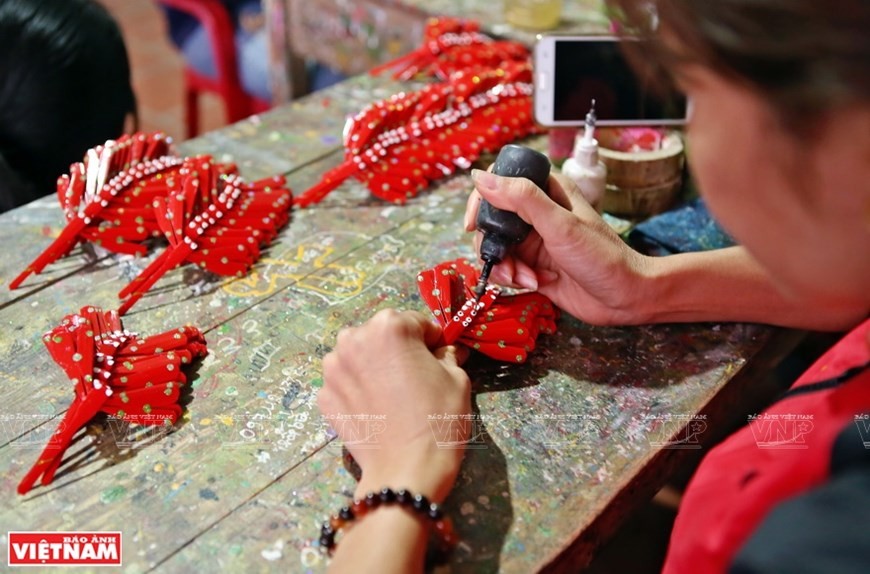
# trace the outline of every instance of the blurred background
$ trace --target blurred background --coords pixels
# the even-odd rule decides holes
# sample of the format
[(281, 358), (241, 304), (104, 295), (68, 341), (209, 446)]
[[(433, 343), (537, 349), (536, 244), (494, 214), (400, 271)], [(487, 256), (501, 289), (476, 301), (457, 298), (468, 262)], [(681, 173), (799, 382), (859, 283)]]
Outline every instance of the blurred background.
[[(131, 64), (133, 86), (138, 99), (141, 129), (145, 131), (163, 131), (178, 141), (185, 139), (183, 88), (184, 60), (169, 38), (163, 13), (154, 1), (99, 0), (110, 12), (120, 25), (126, 42)], [(204, 133), (225, 125), (224, 112), (219, 97), (212, 93), (204, 93), (200, 98), (200, 132)]]

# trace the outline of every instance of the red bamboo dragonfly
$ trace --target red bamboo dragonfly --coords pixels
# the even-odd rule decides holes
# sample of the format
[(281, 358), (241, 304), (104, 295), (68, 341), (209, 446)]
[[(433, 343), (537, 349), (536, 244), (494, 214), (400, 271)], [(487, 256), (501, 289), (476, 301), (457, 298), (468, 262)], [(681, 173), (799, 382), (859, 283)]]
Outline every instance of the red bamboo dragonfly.
[(42, 486), (50, 484), (63, 461), (64, 454), (78, 433), (99, 412), (139, 425), (173, 425), (182, 414), (182, 408), (178, 403), (180, 388), (188, 382), (183, 371), (195, 359), (207, 355), (206, 341), (198, 329), (188, 326), (147, 337), (124, 330), (118, 314), (113, 311), (106, 312), (94, 307), (83, 307), (79, 313), (66, 316), (59, 326), (44, 335), (43, 341), (55, 362), (63, 369), (73, 386), (75, 398), (35, 464), (18, 485), (18, 494), (26, 494), (40, 478)]
[(497, 360), (522, 363), (535, 348), (538, 335), (542, 333), (550, 334), (555, 332), (558, 311), (545, 296), (535, 292), (524, 292), (511, 295), (504, 294), (496, 287), (490, 285), (478, 302), (473, 292), (480, 274), (467, 260), (460, 259), (442, 263), (417, 275), (418, 287), (421, 296), (443, 329), (441, 345), (460, 343)]

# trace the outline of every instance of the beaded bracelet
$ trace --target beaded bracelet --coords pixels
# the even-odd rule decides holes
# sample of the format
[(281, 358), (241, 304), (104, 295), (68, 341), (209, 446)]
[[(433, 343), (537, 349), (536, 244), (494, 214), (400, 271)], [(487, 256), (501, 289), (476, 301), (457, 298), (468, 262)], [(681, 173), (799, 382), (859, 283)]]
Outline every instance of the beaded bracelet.
[(354, 499), (351, 505), (343, 508), (322, 525), (320, 539), (320, 548), (331, 556), (337, 545), (335, 537), (338, 531), (350, 526), (355, 521), (381, 506), (397, 505), (412, 512), (417, 516), (431, 520), (436, 541), (435, 548), (436, 562), (442, 562), (457, 543), (458, 539), (455, 533), (452, 520), (444, 514), (439, 504), (430, 502), (427, 497), (421, 494), (413, 494), (404, 489), (394, 491), (388, 487), (378, 492), (370, 492), (361, 499)]

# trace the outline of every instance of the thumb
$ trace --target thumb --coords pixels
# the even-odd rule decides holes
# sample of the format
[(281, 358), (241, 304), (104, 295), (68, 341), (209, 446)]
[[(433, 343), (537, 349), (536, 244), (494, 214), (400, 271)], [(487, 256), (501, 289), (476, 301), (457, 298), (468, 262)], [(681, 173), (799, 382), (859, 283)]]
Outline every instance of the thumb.
[(429, 317), (427, 317), (421, 313), (414, 312), (413, 317), (419, 324), (422, 329), (423, 341), (426, 347), (430, 349), (434, 347), (440, 342), (443, 331), (442, 327), (436, 323)]
[(535, 228), (542, 237), (564, 234), (571, 225), (573, 218), (571, 213), (545, 194), (541, 189), (527, 178), (504, 177), (479, 170), (472, 170), (472, 177), (478, 192), (494, 207), (516, 213), (521, 219)]
[(453, 345), (448, 345), (437, 349), (433, 353), (436, 358), (447, 366), (452, 367), (457, 367), (461, 365), (466, 361), (470, 354), (469, 350), (465, 346), (460, 347)]

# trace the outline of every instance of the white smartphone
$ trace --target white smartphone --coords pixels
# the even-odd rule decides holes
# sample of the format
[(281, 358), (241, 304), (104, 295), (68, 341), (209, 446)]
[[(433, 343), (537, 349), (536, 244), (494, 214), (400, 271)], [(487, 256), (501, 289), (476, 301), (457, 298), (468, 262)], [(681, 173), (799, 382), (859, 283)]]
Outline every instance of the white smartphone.
[(686, 98), (679, 94), (663, 97), (645, 86), (646, 82), (637, 75), (625, 58), (620, 46), (621, 42), (638, 40), (626, 40), (610, 36), (568, 36), (546, 35), (539, 38), (534, 50), (534, 97), (535, 119), (541, 126), (582, 126), (594, 98), (598, 126), (648, 126), (685, 124), (687, 112)]

